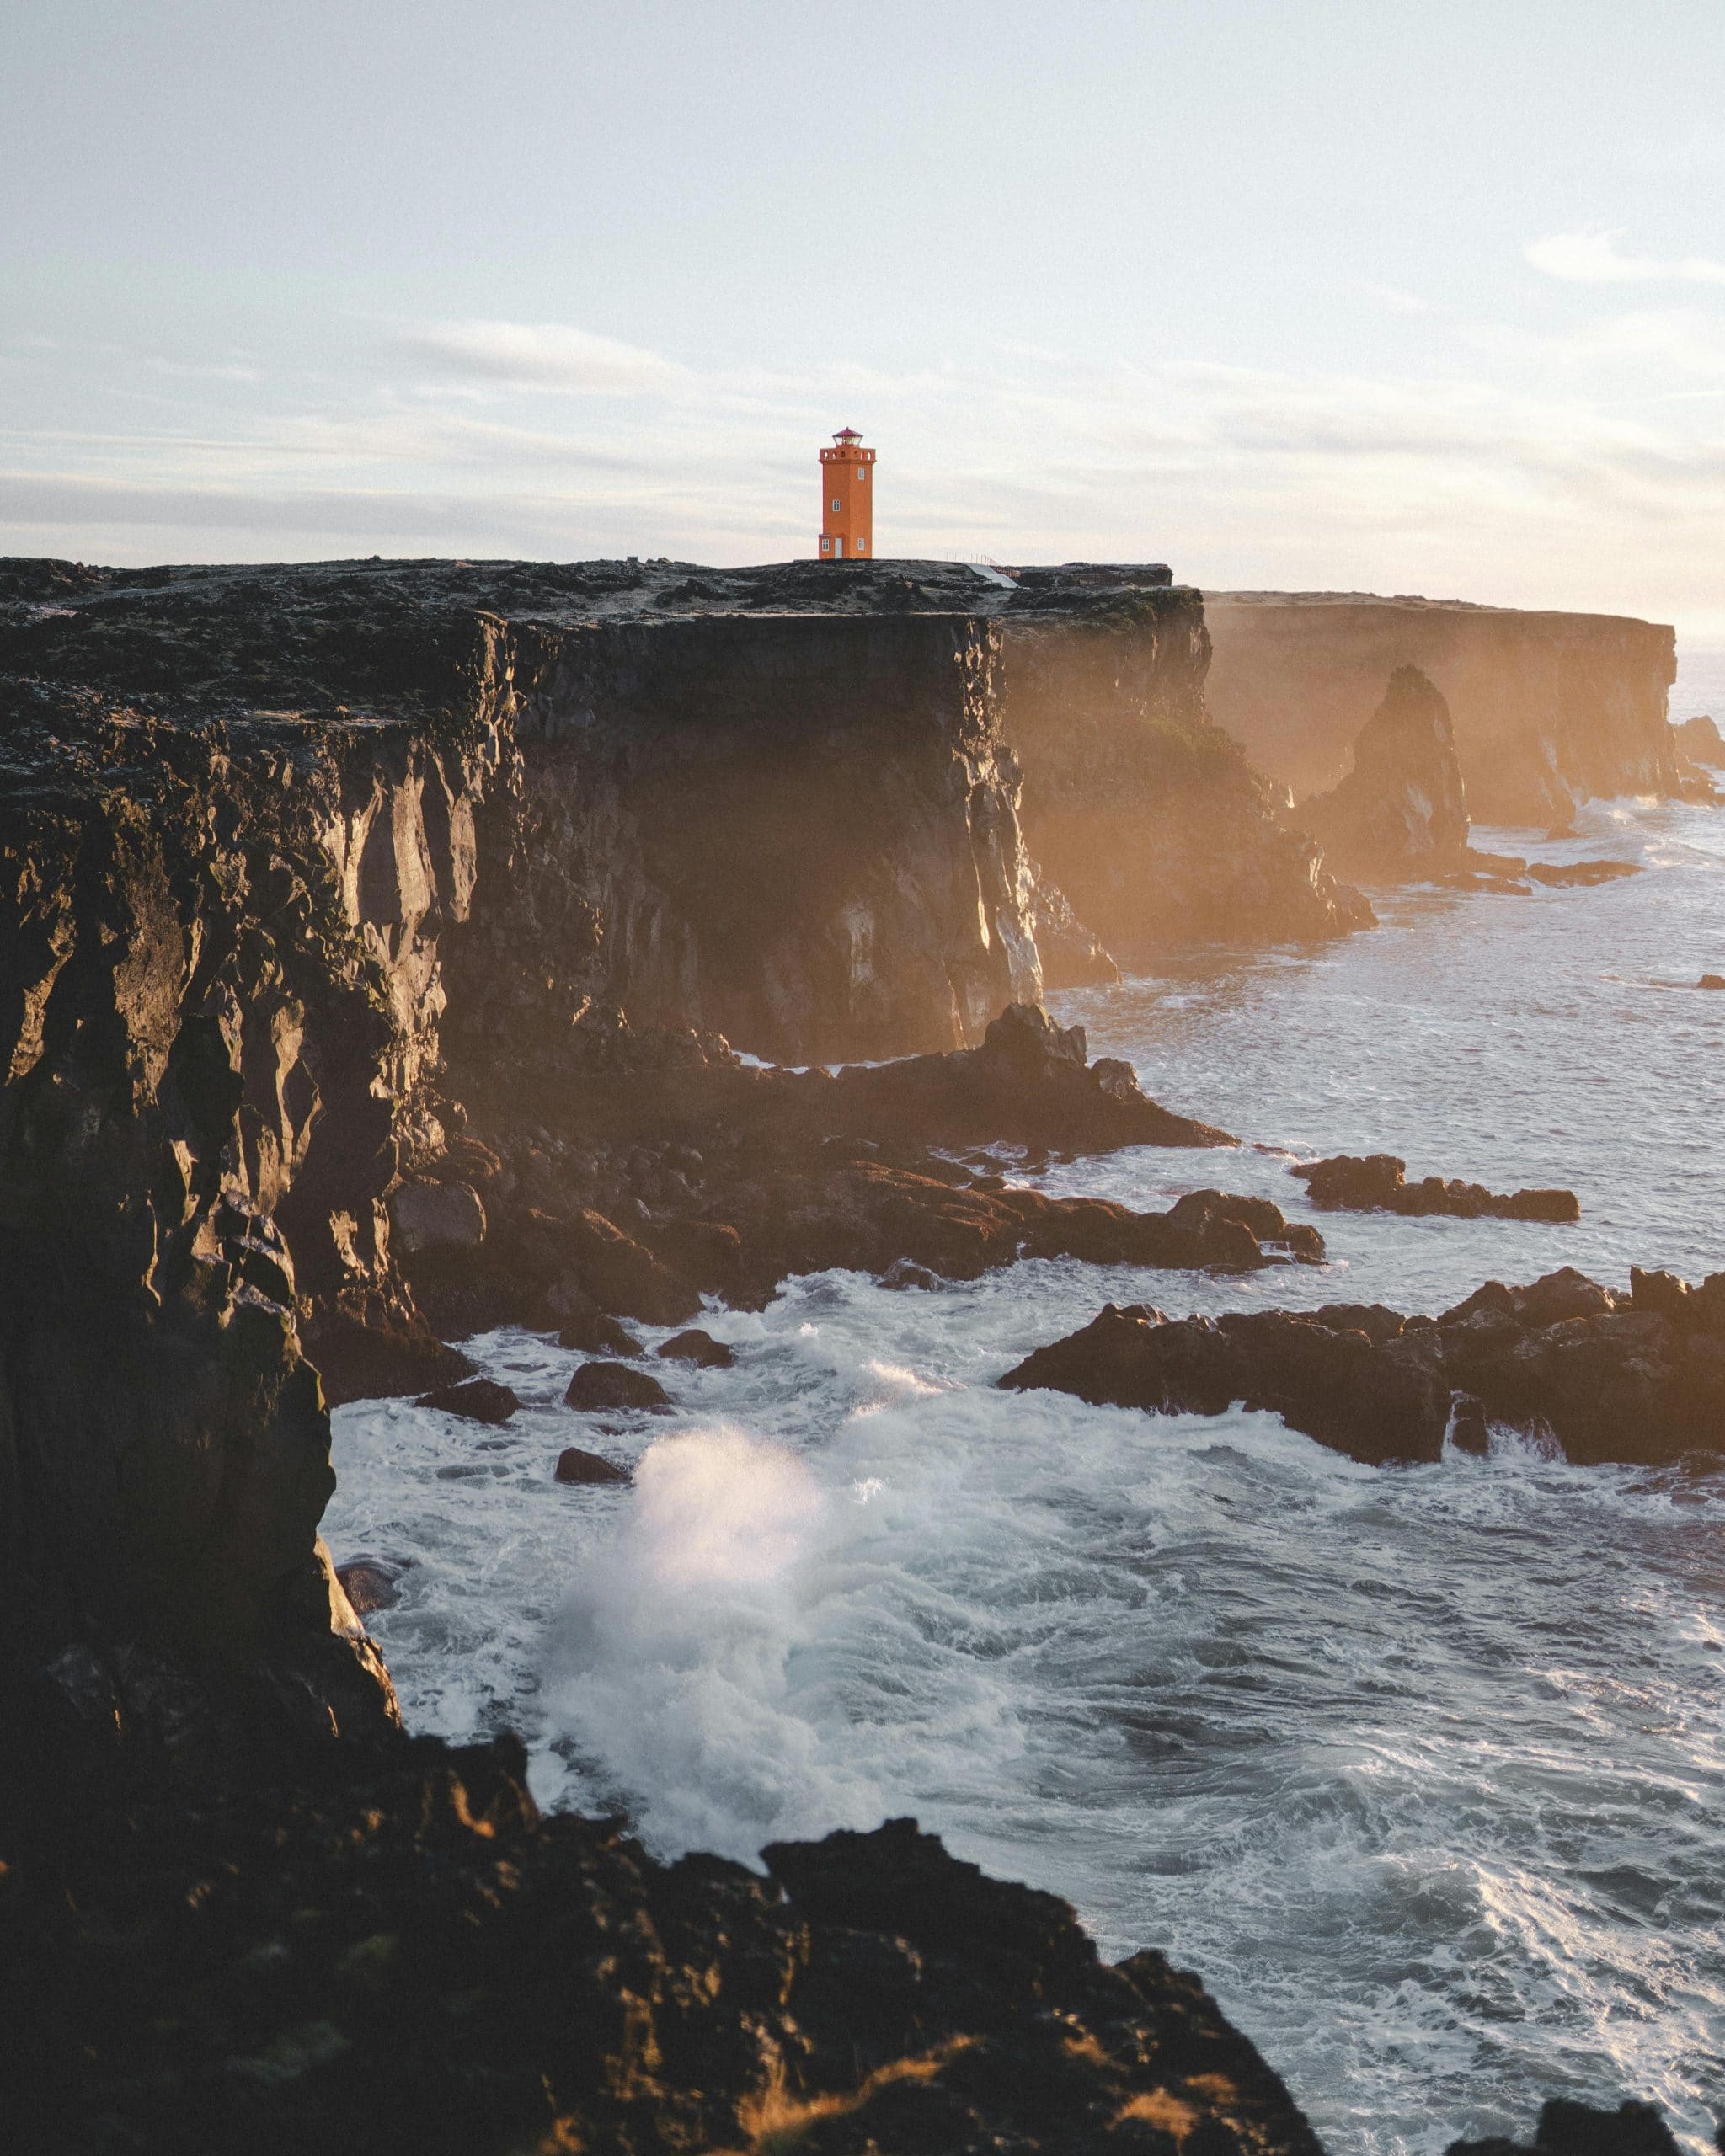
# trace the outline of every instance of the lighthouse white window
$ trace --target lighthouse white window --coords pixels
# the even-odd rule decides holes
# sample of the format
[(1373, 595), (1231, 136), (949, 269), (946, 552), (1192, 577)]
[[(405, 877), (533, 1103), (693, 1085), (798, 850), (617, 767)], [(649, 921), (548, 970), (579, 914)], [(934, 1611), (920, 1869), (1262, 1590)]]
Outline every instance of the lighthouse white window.
[(867, 474), (867, 467), (860, 465), (856, 467), (856, 478), (860, 483), (866, 479)]
[(841, 498), (836, 497), (831, 499), (831, 509), (834, 513), (840, 513), (842, 510), (842, 502)]

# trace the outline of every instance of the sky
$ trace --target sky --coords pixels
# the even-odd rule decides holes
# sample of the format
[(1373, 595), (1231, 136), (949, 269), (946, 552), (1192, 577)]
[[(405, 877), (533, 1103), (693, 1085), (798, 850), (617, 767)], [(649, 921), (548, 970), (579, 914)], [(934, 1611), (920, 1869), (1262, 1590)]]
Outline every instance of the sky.
[(990, 560), (1156, 559), (1208, 587), (1365, 590), (1646, 614), (1725, 648), (1725, 6), (1721, 0), (12, 0), (0, 13), (0, 551), (116, 563), (398, 555), (659, 556), (728, 563), (812, 554), (819, 526), (818, 445), (847, 424), (878, 448), (876, 552)]

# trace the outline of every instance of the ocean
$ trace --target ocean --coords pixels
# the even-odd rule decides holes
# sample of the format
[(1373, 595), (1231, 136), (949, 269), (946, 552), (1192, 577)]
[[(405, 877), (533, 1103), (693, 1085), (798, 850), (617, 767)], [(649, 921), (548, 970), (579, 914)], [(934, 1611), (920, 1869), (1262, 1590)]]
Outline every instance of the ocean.
[[(616, 1434), (561, 1404), (577, 1355), (515, 1330), (469, 1344), (526, 1405), (495, 1432), (394, 1401), (339, 1410), (331, 1545), (411, 1559), (401, 1603), (372, 1619), (412, 1725), (461, 1739), (510, 1724), (527, 1736), (542, 1802), (622, 1811), (657, 1853), (709, 1847), (750, 1861), (763, 1843), (910, 1812), (989, 1869), (1066, 1895), (1110, 1958), (1151, 1944), (1197, 1972), (1283, 2075), (1337, 2156), (1435, 2155), (1455, 2133), (1526, 2132), (1546, 2096), (1653, 2100), (1698, 2151), (1725, 2096), (1725, 1470), (1572, 1468), (1507, 1435), (1484, 1458), (1377, 1471), (1335, 1456), (1264, 1415), (1161, 1417), (993, 1389), (1002, 1370), (1114, 1299), (1185, 1311), (1348, 1299), (1437, 1312), (1489, 1277), (1521, 1282), (1569, 1262), (1623, 1286), (1632, 1262), (1698, 1275), (1725, 1267), (1725, 999), (1692, 985), (1725, 965), (1725, 815), (1697, 808), (1622, 801), (1589, 807), (1571, 842), (1481, 830), (1476, 844), (1559, 861), (1608, 853), (1644, 867), (1620, 883), (1519, 896), (1411, 891), (1384, 901), (1380, 930), (1316, 949), (1195, 954), (1116, 987), (1055, 1000), (1099, 1054), (1126, 1056), (1155, 1097), (1240, 1134), (1239, 1151), (1131, 1151), (1049, 1169), (1044, 1186), (1156, 1206), (1205, 1184), (1260, 1192), (1311, 1218), (1290, 1161), (1339, 1150), (1402, 1153), (1411, 1171), (1576, 1189), (1579, 1226), (1322, 1215), (1331, 1262), (1228, 1280), (1040, 1262), (929, 1292), (895, 1293), (846, 1273), (797, 1280), (762, 1314), (713, 1313), (708, 1328), (739, 1350), (730, 1371), (669, 1370), (677, 1412)], [(634, 1463), (631, 1490), (558, 1487), (550, 1470), (569, 1442)], [(1725, 708), (1724, 659), (1686, 666), (1672, 710)]]

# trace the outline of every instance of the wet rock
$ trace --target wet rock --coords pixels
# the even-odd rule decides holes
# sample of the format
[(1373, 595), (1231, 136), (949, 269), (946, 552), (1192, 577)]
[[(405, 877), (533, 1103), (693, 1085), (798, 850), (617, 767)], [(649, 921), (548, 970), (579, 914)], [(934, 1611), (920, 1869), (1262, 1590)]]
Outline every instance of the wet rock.
[(1471, 1219), (1490, 1217), (1558, 1224), (1573, 1223), (1581, 1217), (1578, 1201), (1571, 1191), (1552, 1188), (1530, 1188), (1505, 1195), (1466, 1182), (1429, 1177), (1411, 1185), (1406, 1180), (1406, 1163), (1397, 1156), (1377, 1155), (1367, 1156), (1338, 1156), (1293, 1166), (1290, 1172), (1306, 1182), (1312, 1203), (1322, 1210), (1381, 1210), (1411, 1217), (1448, 1216)]
[(884, 1288), (895, 1291), (936, 1289), (941, 1283), (939, 1275), (929, 1268), (906, 1259), (898, 1259), (888, 1267), (880, 1275), (880, 1284)]
[(1468, 850), (1469, 821), (1466, 792), (1448, 706), (1431, 681), (1415, 666), (1402, 665), (1391, 673), (1382, 701), (1354, 744), (1352, 771), (1333, 791), (1308, 798), (1297, 810), (1298, 816), (1343, 873), (1388, 880), (1429, 876), (1461, 867)]
[(405, 1316), (393, 1299), (365, 1297), (317, 1307), (301, 1323), (306, 1352), (317, 1365), (328, 1404), (333, 1407), (358, 1400), (415, 1394), (432, 1387), (453, 1385), (475, 1372), (476, 1365), (462, 1352), (441, 1341), (416, 1310)]
[(592, 1361), (580, 1366), (571, 1379), (565, 1396), (567, 1405), (583, 1411), (636, 1410), (656, 1412), (667, 1412), (672, 1405), (670, 1397), (659, 1380), (648, 1373), (613, 1361)]
[(1725, 975), (1712, 974), (1703, 974), (1697, 984), (1698, 988), (1707, 990), (1725, 990)]
[(733, 1349), (700, 1328), (685, 1330), (660, 1345), (655, 1352), (660, 1358), (686, 1363), (700, 1368), (726, 1369), (734, 1366), (736, 1358)]
[(1477, 1449), (1482, 1422), (1548, 1433), (1573, 1461), (1659, 1464), (1690, 1452), (1725, 1453), (1725, 1273), (1690, 1290), (1670, 1277), (1637, 1273), (1632, 1296), (1622, 1298), (1568, 1267), (1522, 1289), (1491, 1282), (1435, 1320), (1341, 1305), (1310, 1311), (1252, 1311), (1170, 1321), (1145, 1307), (1108, 1305), (1090, 1326), (1032, 1354), (1000, 1381), (1007, 1388), (1060, 1390), (1093, 1403), (1215, 1415), (1236, 1401), (1279, 1414), (1292, 1427), (1362, 1461), (1438, 1460), (1449, 1430), (1466, 1449)]
[(907, 1821), (765, 1851), (766, 1874), (709, 1855), (658, 1865), (612, 1821), (537, 1815), (518, 1742), (456, 1750), (419, 1738), (372, 1773), (262, 1790), (181, 1790), (104, 1812), (69, 1804), (51, 1822), (1, 1834), (0, 2104), (15, 2138), (33, 2148), (292, 2150), (359, 2146), (504, 2156), (530, 2148), (639, 2152), (784, 2148), (1097, 2156), (1171, 2148), (1170, 2120), (1201, 2156), (1323, 2156), (1319, 2142), (1279, 2079), (1194, 1977), (1148, 1949), (1110, 1968), (1064, 1901), (986, 1876)]
[(1567, 864), (1530, 863), (1525, 873), (1535, 882), (1551, 888), (1589, 888), (1642, 873), (1640, 863), (1609, 859), (1599, 859)]
[(406, 1567), (401, 1561), (367, 1555), (358, 1555), (335, 1567), (335, 1576), (355, 1614), (362, 1618), (377, 1610), (392, 1607), (401, 1598), (400, 1582)]
[(450, 1386), (436, 1390), (420, 1396), (416, 1404), (494, 1426), (505, 1423), (521, 1404), (510, 1386), (481, 1376)]
[(585, 1486), (604, 1486), (627, 1484), (633, 1479), (625, 1469), (586, 1449), (572, 1447), (562, 1450), (556, 1465), (554, 1478), (559, 1483)]
[(601, 1310), (649, 1324), (676, 1324), (696, 1314), (702, 1308), (700, 1293), (645, 1248), (598, 1212), (585, 1208), (561, 1224), (547, 1224), (569, 1272)]
[(745, 1267), (762, 1298), (784, 1277), (838, 1268), (869, 1272), (899, 1283), (914, 1278), (905, 1267), (954, 1279), (973, 1278), (1023, 1258), (1075, 1257), (1094, 1264), (1244, 1273), (1280, 1262), (1322, 1261), (1323, 1241), (1313, 1227), (1291, 1223), (1269, 1202), (1211, 1190), (1190, 1193), (1166, 1213), (1139, 1213), (1105, 1200), (1050, 1197), (1041, 1191), (979, 1181), (954, 1163), (922, 1161), (905, 1168), (873, 1157), (827, 1165), (780, 1161), (756, 1182), (739, 1184), (730, 1193), (730, 1209), (741, 1230)]
[(476, 1192), (466, 1182), (447, 1182), (407, 1183), (392, 1193), (388, 1203), (393, 1238), (409, 1253), (438, 1245), (471, 1248), (483, 1241), (487, 1225), (484, 1209)]
[(1450, 2144), (1445, 2156), (1679, 2156), (1678, 2146), (1656, 2107), (1630, 2100), (1612, 2111), (1559, 2098), (1543, 2105), (1531, 2143), (1527, 2147), (1498, 2136), (1474, 2140), (1458, 2139)]
[(558, 1346), (609, 1358), (638, 1358), (644, 1351), (640, 1342), (617, 1320), (601, 1310), (587, 1294), (572, 1283), (561, 1283), (551, 1298), (552, 1306), (561, 1320), (557, 1336)]

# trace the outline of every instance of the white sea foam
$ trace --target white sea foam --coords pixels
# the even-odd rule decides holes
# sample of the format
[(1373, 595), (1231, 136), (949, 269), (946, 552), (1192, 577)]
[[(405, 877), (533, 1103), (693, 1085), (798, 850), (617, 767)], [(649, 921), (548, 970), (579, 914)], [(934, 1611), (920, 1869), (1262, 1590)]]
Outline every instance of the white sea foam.
[[(472, 1343), (526, 1405), (497, 1433), (394, 1402), (340, 1410), (332, 1542), (413, 1556), (403, 1603), (376, 1620), (411, 1721), (461, 1737), (510, 1721), (527, 1732), (542, 1799), (626, 1810), (655, 1850), (713, 1847), (747, 1860), (766, 1841), (912, 1811), (969, 1857), (1071, 1896), (1110, 1956), (1154, 1943), (1198, 1970), (1276, 2064), (1338, 2152), (1435, 2151), (1459, 2130), (1525, 2132), (1545, 2095), (1660, 2100), (1699, 2149), (1725, 2084), (1725, 1477), (1567, 1467), (1514, 1437), (1433, 1468), (1377, 1472), (1330, 1454), (1266, 1417), (1154, 1417), (992, 1389), (1002, 1369), (1114, 1299), (1185, 1310), (1367, 1298), (1437, 1310), (1489, 1275), (1520, 1279), (1571, 1262), (1621, 1282), (1632, 1260), (1699, 1273), (1724, 1266), (1725, 1168), (1717, 1144), (1725, 1000), (1647, 992), (1725, 958), (1725, 830), (1698, 811), (1591, 812), (1583, 841), (1531, 848), (1552, 858), (1637, 849), (1662, 865), (1621, 883), (1519, 899), (1426, 894), (1389, 905), (1383, 930), (1322, 952), (1224, 958), (1066, 1002), (1100, 1053), (1128, 1053), (1162, 1098), (1295, 1152), (1389, 1148), (1427, 1170), (1579, 1188), (1581, 1227), (1323, 1216), (1337, 1262), (1226, 1282), (1039, 1262), (933, 1292), (892, 1294), (852, 1275), (798, 1281), (762, 1314), (712, 1313), (736, 1367), (674, 1374), (680, 1418), (621, 1436), (561, 1404), (574, 1355), (515, 1331)], [(1311, 1219), (1285, 1157), (1137, 1152), (1051, 1170), (1045, 1184), (1154, 1205), (1206, 1182), (1260, 1192)], [(632, 1463), (633, 1490), (563, 1488), (550, 1470), (572, 1440)]]

